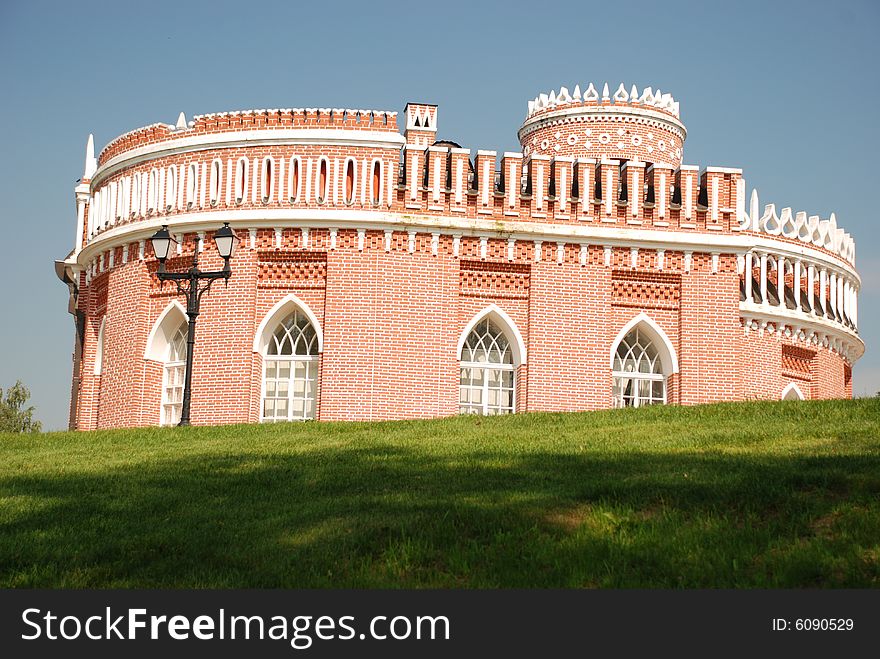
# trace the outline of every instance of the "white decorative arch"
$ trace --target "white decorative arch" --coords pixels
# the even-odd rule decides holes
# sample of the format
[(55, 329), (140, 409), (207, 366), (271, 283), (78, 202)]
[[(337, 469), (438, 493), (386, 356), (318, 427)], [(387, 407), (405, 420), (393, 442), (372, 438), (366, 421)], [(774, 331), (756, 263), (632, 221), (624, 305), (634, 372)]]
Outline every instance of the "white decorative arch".
[(790, 382), (783, 390), (781, 396), (781, 400), (806, 400), (804, 395), (796, 383)]
[(479, 322), (488, 317), (495, 321), (502, 329), (511, 341), (513, 352), (514, 364), (517, 366), (527, 363), (527, 350), (522, 335), (513, 319), (502, 309), (493, 303), (488, 306), (474, 316), (461, 333), (457, 346), (457, 357), (461, 359), (462, 350), (470, 333)]
[(613, 369), (615, 354), (620, 343), (627, 334), (638, 325), (651, 339), (664, 348), (659, 351), (664, 374), (668, 376), (679, 372), (677, 353), (669, 337), (657, 323), (645, 313), (641, 312), (624, 325), (611, 344), (609, 356), (609, 367)]
[(253, 352), (264, 353), (276, 325), (288, 314), (297, 308), (307, 317), (317, 335), (319, 353), (323, 352), (323, 332), (317, 317), (311, 309), (308, 304), (293, 294), (288, 294), (276, 303), (264, 317), (256, 331), (253, 343)]
[(105, 333), (105, 329), (107, 317), (105, 315), (102, 319), (99, 329), (97, 339), (95, 360), (93, 372), (94, 375), (99, 375), (102, 373)]
[(176, 300), (172, 300), (158, 317), (149, 334), (144, 355), (145, 359), (162, 362), (166, 360), (169, 345), (180, 324), (188, 321), (184, 307)]

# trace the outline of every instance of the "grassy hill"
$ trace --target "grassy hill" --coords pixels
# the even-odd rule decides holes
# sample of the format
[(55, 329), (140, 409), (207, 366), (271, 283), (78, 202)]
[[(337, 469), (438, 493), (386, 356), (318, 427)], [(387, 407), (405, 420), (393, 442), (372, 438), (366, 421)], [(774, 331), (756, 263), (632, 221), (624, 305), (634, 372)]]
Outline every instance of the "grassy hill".
[(854, 401), (747, 403), (570, 414), (525, 414), (502, 418), (463, 417), (420, 422), (279, 424), (177, 429), (149, 429), (0, 437), (0, 587), (880, 587), (880, 399)]

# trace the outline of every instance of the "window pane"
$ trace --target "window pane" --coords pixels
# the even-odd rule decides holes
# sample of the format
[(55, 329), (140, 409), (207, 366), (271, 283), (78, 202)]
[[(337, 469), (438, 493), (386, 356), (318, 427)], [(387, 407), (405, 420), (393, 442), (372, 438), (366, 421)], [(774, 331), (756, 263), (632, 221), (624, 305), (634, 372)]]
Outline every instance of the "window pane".
[(500, 392), (499, 403), (503, 406), (508, 408), (512, 408), (512, 390), (503, 390)]
[(495, 387), (499, 386), (501, 382), (500, 371), (496, 369), (487, 369), (486, 374), (488, 381), (488, 385), (491, 387)]
[(664, 381), (654, 381), (652, 385), (653, 389), (653, 397), (661, 399), (664, 397)]

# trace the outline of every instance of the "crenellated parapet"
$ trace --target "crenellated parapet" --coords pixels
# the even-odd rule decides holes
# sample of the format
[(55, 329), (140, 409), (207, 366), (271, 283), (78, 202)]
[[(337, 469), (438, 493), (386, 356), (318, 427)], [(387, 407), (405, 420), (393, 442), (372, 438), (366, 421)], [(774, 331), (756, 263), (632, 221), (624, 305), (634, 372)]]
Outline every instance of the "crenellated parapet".
[(397, 131), (397, 112), (374, 110), (335, 108), (288, 108), (284, 109), (257, 109), (196, 115), (191, 122), (187, 122), (182, 112), (176, 124), (157, 123), (128, 132), (109, 142), (99, 155), (98, 164), (103, 165), (115, 157), (129, 150), (165, 141), (206, 134), (255, 130), (314, 129), (374, 131), (378, 132)]

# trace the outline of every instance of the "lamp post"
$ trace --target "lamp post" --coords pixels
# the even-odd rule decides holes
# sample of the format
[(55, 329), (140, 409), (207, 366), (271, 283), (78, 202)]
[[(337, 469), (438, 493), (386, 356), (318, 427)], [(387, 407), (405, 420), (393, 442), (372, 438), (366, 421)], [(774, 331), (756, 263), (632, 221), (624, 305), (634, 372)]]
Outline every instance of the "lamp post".
[(198, 267), (199, 244), (194, 249), (191, 268), (184, 272), (166, 272), (165, 265), (172, 243), (176, 243), (165, 225), (151, 237), (151, 242), (159, 265), (156, 275), (160, 281), (174, 281), (179, 294), (186, 296), (187, 302), (186, 312), (188, 319), (187, 348), (183, 398), (179, 426), (190, 426), (190, 420), (192, 368), (195, 339), (196, 321), (200, 311), (201, 296), (208, 291), (214, 280), (221, 279), (228, 280), (231, 275), (230, 260), (234, 253), (239, 240), (227, 222), (214, 233), (214, 241), (219, 254), (224, 260), (223, 270), (203, 272)]

